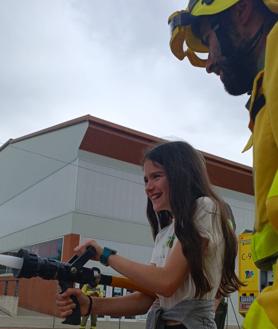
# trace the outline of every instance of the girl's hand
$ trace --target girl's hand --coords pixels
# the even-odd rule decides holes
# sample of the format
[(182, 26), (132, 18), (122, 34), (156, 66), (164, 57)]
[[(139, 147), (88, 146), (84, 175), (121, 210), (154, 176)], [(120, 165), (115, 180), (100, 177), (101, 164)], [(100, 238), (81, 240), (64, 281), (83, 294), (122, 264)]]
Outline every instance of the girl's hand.
[(69, 297), (73, 295), (76, 296), (80, 305), (80, 309), (81, 315), (86, 315), (88, 311), (89, 305), (89, 298), (80, 291), (82, 290), (75, 288), (68, 288), (65, 292), (56, 295), (56, 304), (60, 314), (60, 316), (64, 318), (72, 314), (74, 308), (75, 309), (76, 308), (76, 304), (72, 301), (71, 297)]
[(82, 244), (78, 246), (73, 250), (79, 255), (85, 252), (87, 247), (90, 246), (94, 247), (96, 251), (96, 253), (95, 257), (91, 258), (94, 260), (99, 261), (100, 257), (101, 256), (103, 252), (103, 248), (94, 240), (89, 240), (91, 241), (86, 241)]

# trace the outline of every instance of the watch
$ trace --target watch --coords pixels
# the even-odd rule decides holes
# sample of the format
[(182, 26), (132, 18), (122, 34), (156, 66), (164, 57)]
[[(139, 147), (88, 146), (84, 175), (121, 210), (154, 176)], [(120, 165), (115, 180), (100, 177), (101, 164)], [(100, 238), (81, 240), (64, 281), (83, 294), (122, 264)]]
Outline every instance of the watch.
[(108, 258), (112, 255), (114, 255), (118, 252), (115, 250), (111, 249), (107, 247), (105, 247), (104, 246), (103, 251), (100, 257), (100, 263), (106, 266), (108, 266)]

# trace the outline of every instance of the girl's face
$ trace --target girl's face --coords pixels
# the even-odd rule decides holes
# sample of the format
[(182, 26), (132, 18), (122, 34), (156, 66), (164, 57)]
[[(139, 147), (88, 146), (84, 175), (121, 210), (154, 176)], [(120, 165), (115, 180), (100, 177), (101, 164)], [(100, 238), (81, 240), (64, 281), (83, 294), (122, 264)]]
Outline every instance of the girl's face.
[(154, 211), (157, 212), (164, 210), (171, 211), (169, 195), (169, 183), (164, 168), (160, 165), (150, 160), (146, 160), (144, 164), (144, 171), (145, 191), (148, 197), (152, 203)]

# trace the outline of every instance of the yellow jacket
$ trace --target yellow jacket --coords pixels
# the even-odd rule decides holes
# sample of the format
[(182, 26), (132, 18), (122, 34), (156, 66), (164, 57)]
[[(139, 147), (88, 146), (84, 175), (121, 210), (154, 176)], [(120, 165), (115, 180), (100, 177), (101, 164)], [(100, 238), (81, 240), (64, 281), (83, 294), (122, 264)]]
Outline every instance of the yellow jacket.
[(255, 231), (252, 243), (253, 258), (257, 266), (262, 269), (270, 269), (274, 260), (278, 258), (278, 23), (276, 23), (267, 38), (264, 70), (259, 73), (255, 79), (249, 108), (250, 112), (250, 127), (253, 132), (252, 137), (254, 160), (254, 179), (256, 212)]
[(82, 292), (86, 295), (88, 296), (103, 297), (103, 293), (99, 286), (95, 287), (92, 287), (88, 284), (84, 284), (82, 287)]

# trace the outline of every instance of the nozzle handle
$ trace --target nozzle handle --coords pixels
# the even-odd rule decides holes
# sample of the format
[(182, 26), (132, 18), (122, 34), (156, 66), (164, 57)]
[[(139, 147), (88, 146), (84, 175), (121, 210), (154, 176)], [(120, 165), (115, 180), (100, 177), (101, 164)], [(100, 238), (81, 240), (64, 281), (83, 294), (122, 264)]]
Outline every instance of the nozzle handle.
[[(81, 269), (84, 264), (96, 254), (96, 251), (94, 247), (90, 246), (88, 246), (86, 250), (83, 254), (79, 256), (75, 255), (68, 261), (68, 264), (70, 264), (71, 268)], [(62, 322), (63, 324), (76, 325), (80, 325), (81, 320), (81, 316), (80, 305), (76, 296), (72, 295), (71, 298), (73, 302), (74, 302), (76, 306), (73, 310), (72, 314), (70, 316), (66, 317), (64, 321)], [(69, 288), (72, 287), (72, 283), (60, 280), (59, 283), (60, 286), (62, 291), (60, 292), (63, 292)]]
[[(72, 295), (71, 294), (71, 298), (73, 302), (74, 302), (76, 306), (73, 310), (72, 314), (65, 318), (65, 320), (61, 323), (65, 324), (74, 325), (80, 325), (81, 316), (80, 305), (76, 296)], [(62, 281), (59, 281), (59, 284), (61, 288), (61, 293), (62, 293), (66, 290), (72, 286), (66, 282)]]

